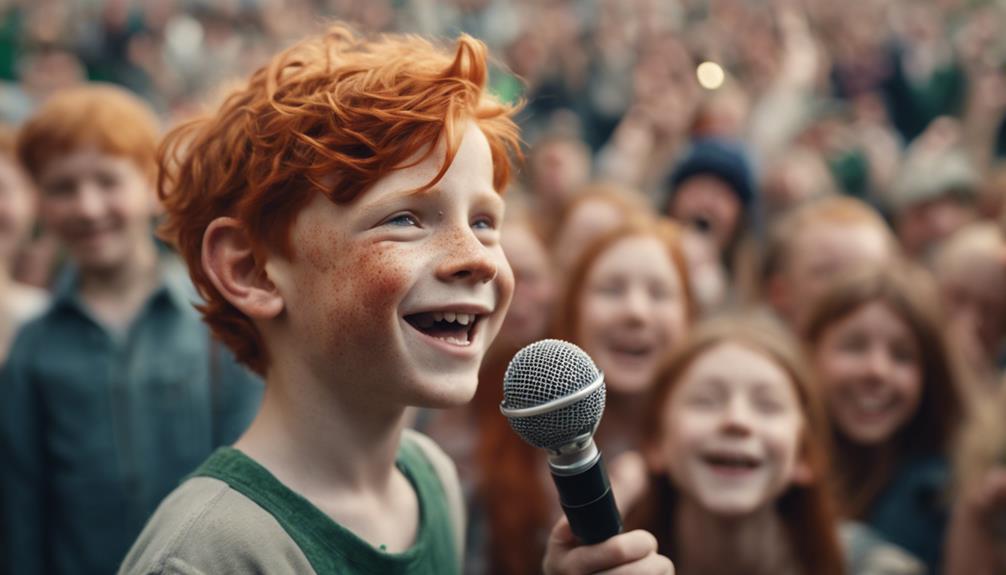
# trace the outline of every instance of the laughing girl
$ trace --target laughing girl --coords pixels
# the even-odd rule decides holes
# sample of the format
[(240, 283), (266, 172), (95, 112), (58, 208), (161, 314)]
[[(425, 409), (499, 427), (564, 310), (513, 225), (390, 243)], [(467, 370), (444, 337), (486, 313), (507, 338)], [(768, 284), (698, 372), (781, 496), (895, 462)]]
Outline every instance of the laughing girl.
[(960, 417), (960, 376), (943, 337), (939, 303), (930, 277), (919, 269), (895, 266), (848, 278), (821, 297), (805, 325), (804, 336), (810, 347), (832, 422), (838, 499), (843, 516), (865, 522), (890, 541), (922, 559), (931, 573), (938, 573), (948, 511), (945, 493), (949, 476), (946, 452)]
[(796, 346), (768, 320), (727, 318), (700, 326), (658, 372), (643, 421), (646, 438), (643, 452), (650, 475), (647, 490), (627, 517), (626, 526), (644, 525), (656, 536), (661, 552), (673, 557), (679, 572), (693, 574), (718, 573), (837, 575), (844, 572), (834, 515), (825, 484), (827, 476), (824, 413)]

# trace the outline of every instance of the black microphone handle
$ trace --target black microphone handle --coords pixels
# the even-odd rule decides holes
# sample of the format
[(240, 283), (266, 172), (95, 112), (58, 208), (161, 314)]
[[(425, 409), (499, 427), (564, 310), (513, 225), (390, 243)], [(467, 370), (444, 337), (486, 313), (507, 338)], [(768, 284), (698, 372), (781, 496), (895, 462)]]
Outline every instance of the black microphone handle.
[(622, 523), (600, 453), (591, 466), (580, 472), (570, 475), (556, 473), (554, 468), (551, 474), (558, 491), (561, 506), (568, 519), (573, 533), (586, 544), (599, 543), (621, 532)]

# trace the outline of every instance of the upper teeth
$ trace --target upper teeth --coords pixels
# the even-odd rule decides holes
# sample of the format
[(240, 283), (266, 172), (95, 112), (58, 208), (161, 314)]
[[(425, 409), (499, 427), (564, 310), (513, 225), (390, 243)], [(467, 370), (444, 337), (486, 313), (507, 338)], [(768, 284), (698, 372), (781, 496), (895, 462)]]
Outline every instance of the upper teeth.
[(474, 321), (475, 315), (471, 314), (454, 312), (432, 312), (432, 316), (435, 321), (439, 321), (456, 322), (462, 325), (468, 325)]

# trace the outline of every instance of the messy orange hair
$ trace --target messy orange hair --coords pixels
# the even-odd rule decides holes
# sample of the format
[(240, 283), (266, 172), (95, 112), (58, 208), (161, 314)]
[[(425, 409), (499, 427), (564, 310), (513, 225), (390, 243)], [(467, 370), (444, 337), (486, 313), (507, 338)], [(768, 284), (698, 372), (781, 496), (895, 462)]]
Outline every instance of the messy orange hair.
[(290, 258), (289, 231), (297, 214), (317, 192), (337, 203), (350, 203), (391, 171), (422, 163), (442, 136), (447, 147), (444, 162), (438, 174), (417, 192), (433, 187), (447, 171), (460, 144), (464, 120), (475, 120), (490, 144), (496, 191), (504, 191), (510, 175), (510, 153), (519, 154), (518, 129), (512, 120), (513, 108), (497, 101), (486, 92), (487, 69), (485, 44), (462, 34), (452, 53), (418, 37), (394, 35), (366, 38), (339, 24), (320, 34), (304, 40), (281, 53), (253, 74), (247, 83), (229, 95), (216, 114), (192, 120), (170, 132), (159, 151), (160, 176), (157, 188), (168, 214), (161, 235), (175, 244), (187, 263), (194, 282), (206, 300), (201, 309), (214, 334), (233, 350), (238, 359), (261, 374), (268, 365), (267, 351), (251, 320), (238, 311), (214, 288), (201, 264), (203, 233), (214, 219), (225, 215), (242, 221), (259, 257), (269, 247)]
[(159, 120), (148, 104), (126, 89), (111, 84), (89, 83), (59, 91), (47, 100), (20, 130), (17, 141), (17, 157), (33, 179), (37, 181), (42, 171), (53, 158), (93, 146), (102, 152), (131, 159), (153, 183), (156, 171), (156, 154), (160, 130)]

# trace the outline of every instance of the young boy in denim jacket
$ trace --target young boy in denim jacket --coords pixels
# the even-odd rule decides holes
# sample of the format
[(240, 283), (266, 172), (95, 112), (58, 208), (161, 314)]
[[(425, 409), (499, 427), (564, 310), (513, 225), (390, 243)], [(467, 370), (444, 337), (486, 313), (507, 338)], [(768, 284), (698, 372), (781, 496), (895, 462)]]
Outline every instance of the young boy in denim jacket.
[(6, 550), (2, 571), (20, 574), (113, 573), (159, 502), (216, 447), (234, 441), (254, 416), (262, 391), (261, 381), (237, 364), (221, 346), (213, 344), (193, 305), (197, 298), (180, 262), (158, 248), (152, 226), (158, 203), (154, 192), (158, 122), (149, 107), (123, 89), (93, 83), (54, 94), (22, 128), (16, 145), (18, 157), (36, 184), (41, 224), (59, 240), (71, 266), (62, 272), (49, 309), (18, 331), (0, 381), (0, 510), (0, 534)]

